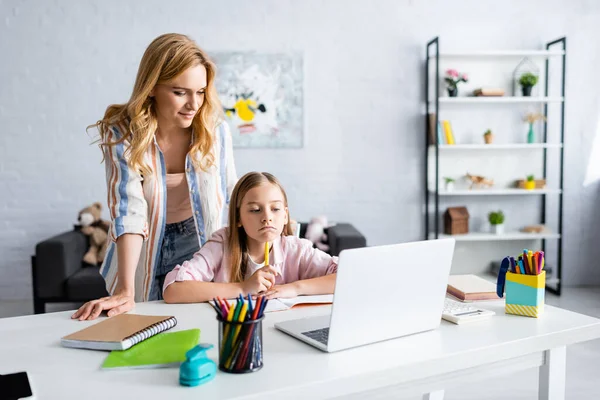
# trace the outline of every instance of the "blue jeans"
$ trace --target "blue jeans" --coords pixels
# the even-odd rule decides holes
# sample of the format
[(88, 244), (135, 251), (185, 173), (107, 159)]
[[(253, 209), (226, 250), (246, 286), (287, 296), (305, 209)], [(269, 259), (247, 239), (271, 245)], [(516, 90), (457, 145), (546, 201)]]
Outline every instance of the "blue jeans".
[(160, 257), (158, 263), (155, 267), (155, 274), (150, 295), (149, 300), (163, 300), (162, 290), (166, 274), (173, 270), (176, 265), (181, 264), (186, 260), (190, 260), (193, 256), (200, 248), (196, 229), (193, 217), (189, 219), (179, 222), (166, 225), (165, 231), (161, 247)]

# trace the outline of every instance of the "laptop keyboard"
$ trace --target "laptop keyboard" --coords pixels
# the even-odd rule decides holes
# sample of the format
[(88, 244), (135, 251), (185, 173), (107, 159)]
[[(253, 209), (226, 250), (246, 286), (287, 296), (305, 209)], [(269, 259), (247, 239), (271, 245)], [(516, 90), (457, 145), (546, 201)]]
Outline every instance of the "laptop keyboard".
[(329, 332), (329, 327), (325, 327), (327, 328), (323, 328), (315, 330), (304, 332), (302, 332), (302, 334), (312, 339), (325, 345), (327, 345)]

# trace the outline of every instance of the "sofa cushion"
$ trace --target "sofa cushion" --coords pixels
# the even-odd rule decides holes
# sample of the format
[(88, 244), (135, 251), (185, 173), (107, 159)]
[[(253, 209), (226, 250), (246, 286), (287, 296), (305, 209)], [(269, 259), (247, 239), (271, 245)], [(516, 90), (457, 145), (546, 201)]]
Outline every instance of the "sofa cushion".
[(69, 299), (75, 301), (86, 301), (103, 297), (108, 295), (105, 286), (105, 282), (99, 272), (99, 267), (93, 266), (82, 268), (68, 278), (66, 284), (66, 294)]

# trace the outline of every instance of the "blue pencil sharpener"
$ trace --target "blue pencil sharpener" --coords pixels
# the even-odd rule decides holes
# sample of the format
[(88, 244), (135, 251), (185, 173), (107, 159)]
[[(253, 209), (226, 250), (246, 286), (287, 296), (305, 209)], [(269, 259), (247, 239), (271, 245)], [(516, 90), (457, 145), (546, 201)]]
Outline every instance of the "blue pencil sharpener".
[(214, 346), (210, 344), (199, 344), (186, 352), (186, 361), (183, 362), (180, 367), (180, 374), (179, 379), (180, 385), (193, 387), (208, 382), (214, 378), (217, 370), (217, 366), (215, 362), (207, 357), (206, 352)]

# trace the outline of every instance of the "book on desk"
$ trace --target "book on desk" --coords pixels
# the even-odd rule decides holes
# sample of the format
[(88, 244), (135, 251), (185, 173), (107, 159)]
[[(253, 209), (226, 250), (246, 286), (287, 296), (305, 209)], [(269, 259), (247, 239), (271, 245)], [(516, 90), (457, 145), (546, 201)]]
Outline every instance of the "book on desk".
[(495, 300), (499, 299), (496, 293), (496, 286), (495, 284), (475, 275), (468, 274), (466, 275), (450, 275), (448, 279), (447, 292), (449, 294), (453, 297), (461, 301)]
[(100, 350), (125, 350), (144, 340), (173, 327), (178, 323), (174, 316), (155, 316), (131, 314), (122, 314), (108, 318), (88, 327), (61, 338), (61, 344), (66, 347)]

